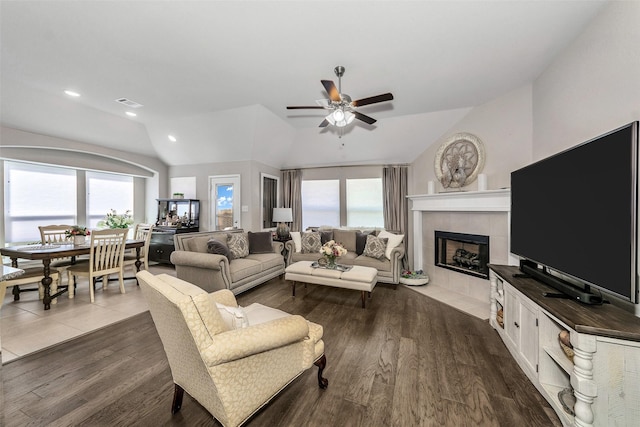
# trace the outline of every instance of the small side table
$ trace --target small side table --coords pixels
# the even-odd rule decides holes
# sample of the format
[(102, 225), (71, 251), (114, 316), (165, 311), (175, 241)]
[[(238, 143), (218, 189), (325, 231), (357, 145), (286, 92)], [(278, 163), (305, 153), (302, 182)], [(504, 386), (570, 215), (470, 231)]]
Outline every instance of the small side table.
[(292, 240), (291, 237), (286, 238), (282, 239), (277, 236), (277, 234), (273, 233), (272, 236), (272, 240), (275, 242), (279, 242), (283, 243), (284, 246), (282, 254), (285, 260), (285, 266), (288, 255), (288, 251), (285, 244), (287, 241)]

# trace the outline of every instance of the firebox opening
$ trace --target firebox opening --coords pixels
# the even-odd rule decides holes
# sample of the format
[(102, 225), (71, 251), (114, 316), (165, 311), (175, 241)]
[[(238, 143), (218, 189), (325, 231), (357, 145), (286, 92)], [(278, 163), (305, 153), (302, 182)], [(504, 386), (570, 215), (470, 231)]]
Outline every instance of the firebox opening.
[(435, 230), (435, 265), (441, 267), (462, 273), (486, 279), (489, 278), (488, 266), (489, 262), (489, 236), (469, 234), (439, 231)]

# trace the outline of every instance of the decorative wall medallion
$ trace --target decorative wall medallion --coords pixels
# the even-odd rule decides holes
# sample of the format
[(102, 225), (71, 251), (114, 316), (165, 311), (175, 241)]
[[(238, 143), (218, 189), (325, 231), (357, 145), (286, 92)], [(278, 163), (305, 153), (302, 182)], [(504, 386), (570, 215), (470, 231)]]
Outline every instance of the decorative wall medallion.
[(481, 140), (473, 134), (465, 133), (457, 133), (450, 138), (441, 145), (438, 150), (435, 157), (435, 172), (438, 179), (445, 188), (460, 188), (471, 183), (476, 180), (477, 176), (483, 169), (485, 160), (485, 153), (484, 146)]

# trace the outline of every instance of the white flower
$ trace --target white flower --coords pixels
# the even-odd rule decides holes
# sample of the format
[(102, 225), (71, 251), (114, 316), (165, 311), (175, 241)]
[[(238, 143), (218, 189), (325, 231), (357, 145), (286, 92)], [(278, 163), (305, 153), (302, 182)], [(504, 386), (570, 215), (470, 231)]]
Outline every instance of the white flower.
[(334, 257), (338, 257), (346, 255), (348, 251), (341, 244), (334, 241), (335, 240), (330, 240), (323, 245), (320, 250), (320, 253), (325, 256)]

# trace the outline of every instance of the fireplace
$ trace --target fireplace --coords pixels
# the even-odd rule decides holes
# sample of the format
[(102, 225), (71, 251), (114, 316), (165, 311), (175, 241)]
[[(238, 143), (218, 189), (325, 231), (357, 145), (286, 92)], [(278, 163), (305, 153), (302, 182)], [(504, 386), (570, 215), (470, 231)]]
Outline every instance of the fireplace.
[(441, 267), (480, 278), (489, 279), (488, 265), (489, 261), (489, 236), (440, 231), (435, 230), (435, 265)]

